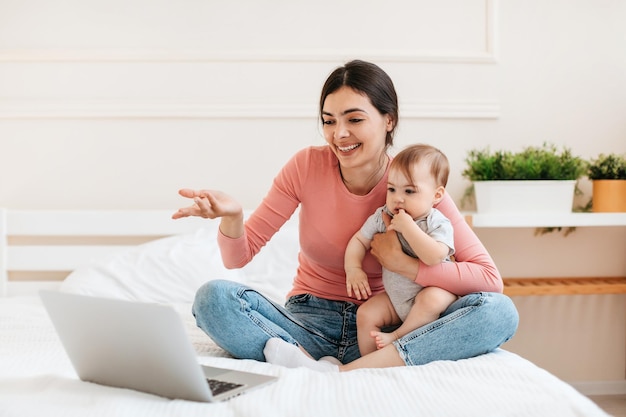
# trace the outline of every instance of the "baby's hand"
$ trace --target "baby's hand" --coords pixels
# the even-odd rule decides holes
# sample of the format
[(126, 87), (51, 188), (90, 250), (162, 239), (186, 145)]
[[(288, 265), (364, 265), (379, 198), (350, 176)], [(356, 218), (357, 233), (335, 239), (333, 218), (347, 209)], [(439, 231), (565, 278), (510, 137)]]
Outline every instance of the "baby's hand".
[(394, 230), (400, 233), (404, 233), (407, 227), (411, 227), (414, 225), (414, 221), (412, 218), (404, 209), (400, 209), (398, 213), (392, 218), (389, 226), (389, 230)]
[(359, 268), (352, 268), (346, 272), (346, 284), (348, 296), (356, 298), (358, 300), (367, 299), (372, 295), (367, 276), (363, 270)]

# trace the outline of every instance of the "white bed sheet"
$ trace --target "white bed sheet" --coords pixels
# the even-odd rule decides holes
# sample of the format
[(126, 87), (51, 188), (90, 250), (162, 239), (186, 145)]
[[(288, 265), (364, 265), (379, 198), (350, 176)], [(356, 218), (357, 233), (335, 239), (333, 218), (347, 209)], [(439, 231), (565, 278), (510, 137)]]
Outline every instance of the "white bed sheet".
[(515, 354), (502, 350), (475, 358), (453, 362), (441, 361), (418, 367), (361, 370), (340, 374), (321, 373), (302, 368), (289, 369), (257, 361), (232, 359), (195, 326), (188, 303), (174, 304), (189, 332), (190, 338), (198, 353), (200, 363), (276, 375), (280, 377), (276, 383), (222, 403), (209, 404), (167, 399), (130, 390), (102, 386), (79, 381), (38, 298), (34, 297), (0, 298), (0, 416), (130, 416), (287, 416), (429, 416), (607, 416), (600, 408), (563, 381)]

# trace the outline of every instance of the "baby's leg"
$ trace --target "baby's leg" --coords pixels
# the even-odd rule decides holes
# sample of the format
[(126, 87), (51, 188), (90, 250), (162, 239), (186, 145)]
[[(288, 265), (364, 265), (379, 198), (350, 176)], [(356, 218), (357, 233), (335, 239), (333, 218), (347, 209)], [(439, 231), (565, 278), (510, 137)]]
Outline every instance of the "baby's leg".
[(397, 315), (389, 298), (386, 293), (380, 293), (370, 298), (357, 309), (357, 337), (360, 352), (362, 356), (375, 351), (377, 348), (375, 341), (372, 337), (372, 332), (379, 332), (382, 327), (389, 326), (400, 323), (400, 319)]
[(415, 296), (415, 301), (406, 319), (398, 329), (391, 333), (373, 332), (372, 336), (374, 336), (377, 348), (380, 349), (414, 330), (438, 319), (445, 309), (457, 299), (457, 296), (441, 288), (435, 287), (425, 287)]

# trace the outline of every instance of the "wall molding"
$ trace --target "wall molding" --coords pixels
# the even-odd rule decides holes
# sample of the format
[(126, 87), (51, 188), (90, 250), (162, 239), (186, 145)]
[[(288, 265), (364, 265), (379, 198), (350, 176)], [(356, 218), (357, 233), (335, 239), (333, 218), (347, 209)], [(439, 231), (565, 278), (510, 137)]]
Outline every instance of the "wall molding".
[(29, 49), (25, 48), (7, 49), (0, 49), (0, 63), (29, 63), (62, 62), (96, 63), (100, 62), (127, 63), (178, 63), (233, 62), (342, 62), (356, 57), (375, 62), (420, 63), (485, 64), (493, 64), (497, 62), (497, 0), (485, 0), (485, 30), (484, 49), (479, 51), (429, 50), (413, 50), (409, 49), (391, 50), (366, 50), (314, 49), (306, 50), (298, 49), (224, 50), (156, 49), (137, 48), (87, 49), (62, 48), (58, 49)]
[[(315, 106), (288, 103), (268, 104), (247, 104), (243, 103), (231, 104), (220, 104), (171, 100), (163, 101), (134, 101), (126, 99), (69, 101), (53, 100), (14, 100), (0, 99), (0, 119), (209, 119), (317, 119), (318, 111)], [(448, 100), (423, 102), (401, 103), (401, 118), (406, 119), (498, 119), (500, 114), (500, 106), (497, 101), (485, 100)]]
[(323, 51), (281, 50), (240, 50), (227, 52), (221, 51), (175, 50), (150, 50), (146, 49), (129, 51), (124, 49), (92, 49), (88, 50), (66, 49), (20, 49), (8, 50), (0, 50), (0, 63), (34, 63), (59, 62), (100, 63), (104, 62), (117, 63), (196, 63), (219, 62), (341, 62), (356, 58), (376, 62), (407, 63), (496, 64), (496, 54), (491, 50), (480, 52), (448, 51), (376, 50)]

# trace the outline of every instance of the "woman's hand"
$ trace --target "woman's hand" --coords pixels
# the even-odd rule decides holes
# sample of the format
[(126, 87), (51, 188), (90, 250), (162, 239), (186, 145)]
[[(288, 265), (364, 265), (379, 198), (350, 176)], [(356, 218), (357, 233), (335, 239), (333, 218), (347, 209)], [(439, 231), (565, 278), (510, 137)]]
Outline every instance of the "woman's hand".
[(410, 279), (414, 280), (417, 274), (419, 267), (419, 261), (403, 252), (399, 239), (395, 231), (389, 229), (390, 217), (384, 212), (383, 219), (387, 227), (387, 232), (374, 235), (371, 245), (371, 253), (384, 268), (397, 273)]
[(182, 208), (172, 215), (172, 219), (177, 219), (191, 216), (195, 216), (212, 219), (221, 218), (219, 230), (226, 236), (233, 238), (239, 238), (244, 234), (243, 211), (241, 205), (225, 193), (213, 190), (202, 190), (180, 189), (179, 194), (184, 197), (193, 199), (194, 204), (188, 207)]
[(226, 194), (220, 191), (210, 190), (202, 190), (182, 189), (178, 191), (180, 195), (187, 198), (193, 199), (194, 204), (188, 207), (182, 208), (172, 215), (172, 219), (177, 219), (192, 216), (196, 216), (210, 219), (214, 219), (219, 217), (242, 216), (243, 211), (239, 203)]

